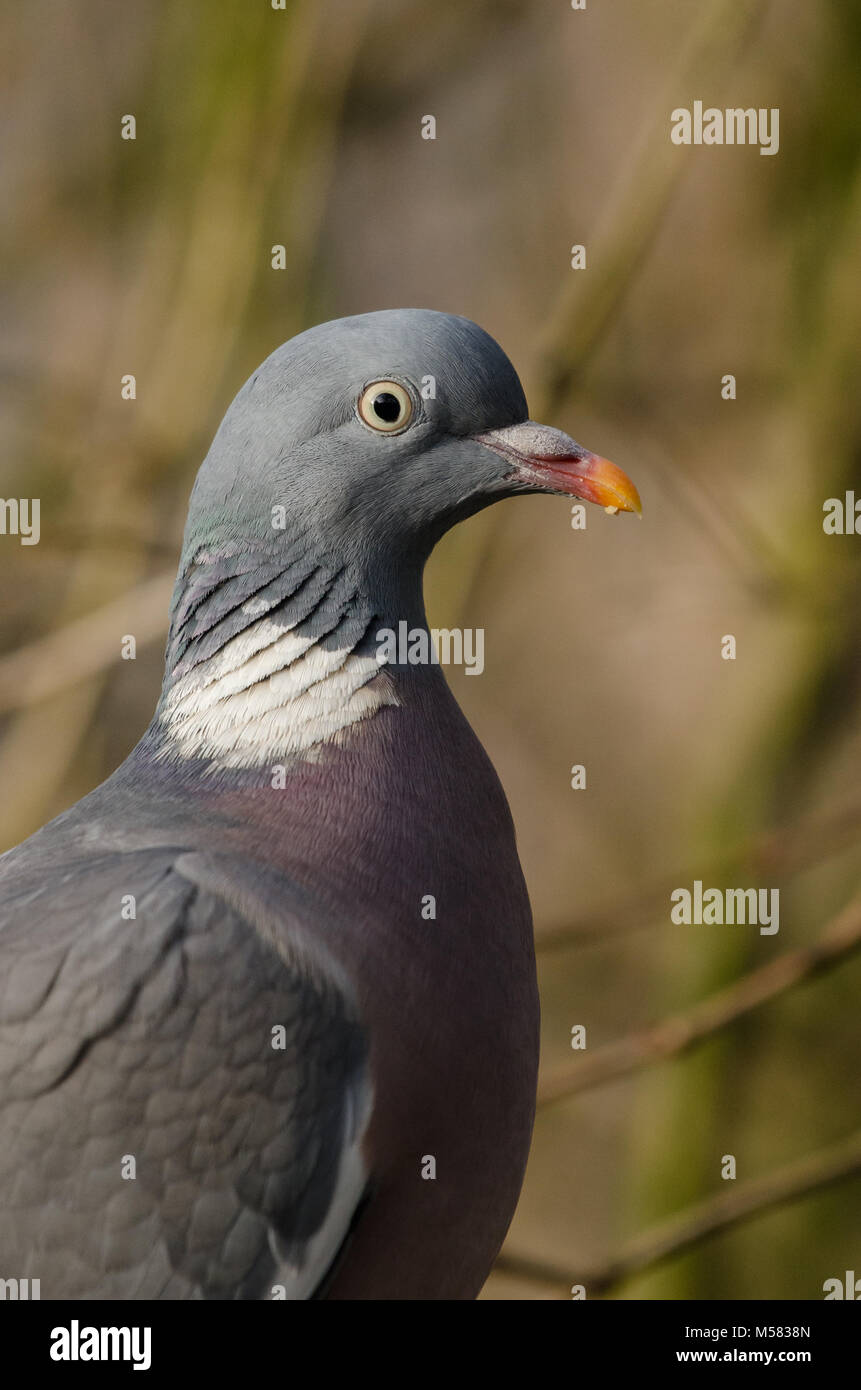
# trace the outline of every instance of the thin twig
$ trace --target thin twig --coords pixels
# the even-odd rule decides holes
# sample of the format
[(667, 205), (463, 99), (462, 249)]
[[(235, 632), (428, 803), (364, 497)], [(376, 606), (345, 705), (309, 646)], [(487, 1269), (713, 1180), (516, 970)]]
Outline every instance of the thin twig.
[(591, 240), (600, 248), (600, 262), (586, 277), (571, 275), (547, 333), (542, 375), (544, 386), (542, 410), (553, 411), (566, 402), (571, 389), (612, 321), (656, 235), (676, 187), (691, 167), (671, 144), (667, 135), (667, 115), (679, 90), (696, 90), (698, 81), (707, 73), (712, 83), (737, 60), (761, 19), (761, 7), (751, 0), (714, 0), (713, 5), (699, 9), (691, 26), (684, 35), (663, 92), (643, 127)]
[[(843, 807), (814, 821), (776, 831), (771, 830), (728, 852), (697, 873), (704, 880), (719, 881), (731, 867), (742, 863), (753, 871), (775, 875), (796, 873), (813, 864), (818, 864), (856, 841), (861, 820), (861, 804)], [(592, 913), (572, 922), (564, 922), (544, 928), (536, 935), (536, 950), (546, 951), (618, 936), (652, 925), (659, 912), (666, 914), (670, 893), (689, 876), (689, 872), (677, 870), (643, 892), (610, 908)]]
[(706, 998), (691, 1008), (604, 1046), (574, 1062), (568, 1062), (550, 1071), (539, 1080), (538, 1104), (546, 1104), (594, 1086), (614, 1080), (654, 1062), (679, 1055), (766, 1002), (827, 969), (834, 967), (861, 947), (861, 896), (854, 898), (814, 942), (788, 952), (773, 961), (746, 974), (730, 986)]
[(654, 1268), (717, 1233), (751, 1219), (779, 1205), (798, 1200), (826, 1186), (861, 1172), (861, 1129), (833, 1145), (810, 1154), (760, 1178), (753, 1179), (727, 1190), (679, 1213), (632, 1240), (618, 1256), (591, 1270), (573, 1271), (540, 1259), (503, 1251), (494, 1267), (497, 1272), (568, 1289), (580, 1285), (591, 1295), (604, 1293), (632, 1276)]

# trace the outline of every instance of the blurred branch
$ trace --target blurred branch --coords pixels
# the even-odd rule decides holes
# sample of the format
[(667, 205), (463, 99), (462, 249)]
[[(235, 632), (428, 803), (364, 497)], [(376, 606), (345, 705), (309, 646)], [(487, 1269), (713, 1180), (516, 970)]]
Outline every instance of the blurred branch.
[[(619, 311), (656, 236), (677, 184), (691, 167), (667, 137), (667, 113), (675, 106), (678, 92), (696, 90), (706, 74), (711, 85), (719, 74), (734, 65), (764, 13), (758, 0), (716, 0), (700, 12), (681, 42), (678, 58), (649, 117), (644, 121), (591, 240), (597, 254), (587, 277), (569, 272), (566, 288), (539, 348), (539, 389), (528, 393), (534, 419), (551, 419), (565, 403), (578, 378)], [(473, 524), (472, 573), (462, 590), (461, 612), (468, 613), (474, 608), (503, 547), (498, 538), (506, 532), (509, 512), (494, 508), (478, 533)]]
[[(718, 0), (710, 7), (700, 10), (682, 46), (680, 57), (652, 111), (599, 226), (592, 235), (597, 260), (588, 278), (571, 275), (568, 291), (548, 333), (541, 374), (544, 389), (535, 418), (551, 418), (565, 401), (619, 310), (657, 234), (678, 184), (691, 168), (667, 138), (666, 121), (680, 91), (699, 89), (701, 77), (707, 74), (710, 86), (736, 64), (753, 37), (766, 9), (754, 0)], [(724, 491), (716, 499), (706, 479), (684, 472), (672, 458), (654, 455), (650, 466), (673, 481), (668, 495), (692, 517), (749, 590), (768, 599), (805, 599), (805, 590), (788, 557), (779, 552), (768, 534)]]
[(759, 602), (770, 604), (792, 604), (794, 609), (827, 616), (832, 597), (813, 589), (800, 571), (791, 550), (778, 548), (771, 531), (746, 512), (735, 490), (725, 484), (719, 489), (708, 474), (700, 471), (692, 472), (679, 464), (681, 458), (697, 457), (692, 444), (693, 432), (683, 430), (678, 421), (674, 401), (662, 404), (659, 398), (652, 403), (652, 431), (661, 435), (661, 450), (649, 446), (648, 440), (639, 442), (638, 452), (651, 471), (663, 477), (667, 500), (702, 532), (722, 563), (731, 569), (734, 580)]
[[(698, 871), (696, 875), (704, 880), (718, 880), (740, 863), (761, 874), (790, 875), (822, 862), (858, 840), (858, 828), (861, 823), (860, 803), (789, 829), (763, 833), (744, 846), (735, 849)], [(666, 910), (670, 894), (690, 873), (677, 871), (638, 895), (609, 909), (543, 929), (536, 937), (536, 950), (547, 951), (619, 936), (651, 925), (658, 913)]]
[(140, 646), (166, 635), (168, 607), (175, 577), (172, 569), (138, 585), (108, 604), (13, 653), (0, 659), (0, 712), (30, 705), (75, 685), (120, 660), (120, 638), (129, 632)]
[(822, 1188), (861, 1172), (861, 1134), (860, 1130), (837, 1143), (787, 1165), (761, 1178), (751, 1180), (687, 1209), (639, 1236), (629, 1243), (617, 1257), (589, 1271), (572, 1272), (545, 1261), (503, 1252), (494, 1267), (495, 1272), (569, 1289), (574, 1285), (582, 1285), (589, 1294), (603, 1293), (636, 1274), (654, 1268), (713, 1235), (757, 1216), (777, 1206), (798, 1200)]
[(572, 274), (568, 281), (569, 288), (548, 331), (542, 375), (545, 387), (540, 409), (548, 413), (563, 403), (579, 372), (612, 321), (652, 243), (679, 179), (691, 168), (667, 138), (667, 114), (675, 105), (679, 91), (696, 90), (700, 79), (707, 74), (712, 87), (722, 72), (735, 63), (761, 17), (763, 8), (756, 0), (718, 0), (700, 11), (681, 43), (680, 55), (634, 146), (602, 219), (602, 223), (591, 237), (600, 257), (587, 279)]
[(820, 973), (837, 965), (861, 947), (861, 894), (840, 913), (816, 941), (789, 952), (766, 965), (748, 973), (732, 985), (709, 996), (694, 1007), (597, 1049), (594, 1054), (552, 1069), (539, 1081), (538, 1104), (547, 1104), (574, 1093), (616, 1079), (649, 1064), (681, 1054), (764, 1003)]

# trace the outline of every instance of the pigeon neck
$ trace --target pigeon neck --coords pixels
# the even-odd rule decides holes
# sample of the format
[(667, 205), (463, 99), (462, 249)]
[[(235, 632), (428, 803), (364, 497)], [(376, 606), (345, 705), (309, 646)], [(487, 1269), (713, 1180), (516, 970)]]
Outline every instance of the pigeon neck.
[(373, 581), (355, 565), (339, 566), (306, 551), (284, 566), (283, 555), (254, 553), (247, 545), (233, 553), (200, 551), (179, 577), (172, 608), (165, 681), (154, 724), (158, 758), (189, 760), (214, 770), (254, 768), (312, 754), (320, 745), (343, 743), (348, 731), (386, 707), (403, 704), (417, 669), (387, 669), (378, 634), (398, 629), (400, 624), (426, 628), (419, 566), (390, 578), (375, 573)]

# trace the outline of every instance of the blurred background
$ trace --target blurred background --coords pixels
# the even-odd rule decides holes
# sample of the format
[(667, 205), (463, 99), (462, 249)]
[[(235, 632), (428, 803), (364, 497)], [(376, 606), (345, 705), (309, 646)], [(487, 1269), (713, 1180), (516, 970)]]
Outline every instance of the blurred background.
[[(641, 489), (644, 521), (589, 510), (586, 530), (574, 530), (565, 501), (538, 497), (494, 507), (445, 538), (427, 572), (431, 623), (487, 630), (484, 677), (449, 679), (507, 788), (534, 908), (543, 1009), (543, 1086), (530, 1169), (508, 1242), (484, 1298), (565, 1299), (575, 1281), (606, 1298), (822, 1298), (824, 1281), (861, 1267), (861, 1037), (858, 1025), (861, 958), (861, 536), (823, 534), (823, 501), (860, 485), (861, 10), (820, 0), (616, 0), (575, 11), (567, 0), (287, 0), (284, 11), (233, 0), (32, 2), (4, 9), (2, 41), (2, 218), (0, 496), (41, 498), (41, 544), (0, 537), (0, 849), (11, 846), (101, 781), (129, 751), (148, 722), (160, 687), (167, 609), (191, 481), (230, 399), (259, 361), (290, 335), (322, 319), (391, 306), (425, 306), (471, 316), (499, 340), (519, 369), (533, 413), (623, 466)], [(763, 158), (755, 147), (678, 147), (669, 142), (670, 111), (694, 104), (780, 109), (780, 154)], [(709, 886), (780, 888), (780, 931), (670, 924), (669, 891), (697, 879)], [(118, 659), (124, 633), (137, 635), (137, 661)], [(119, 138), (124, 115), (136, 116), (137, 140)], [(586, 246), (586, 269), (571, 269), (571, 245)], [(586, 1027), (587, 1050), (571, 1051), (573, 1026)], [(587, 788), (571, 789), (572, 765), (586, 766)], [(721, 1179), (723, 1155), (736, 1156), (736, 1181)], [(121, 399), (123, 375), (136, 376), (136, 400)], [(721, 398), (724, 375), (736, 376), (736, 400)], [(724, 635), (736, 637), (736, 660), (721, 659)], [(436, 116), (436, 140), (420, 137), (426, 114)], [(286, 246), (286, 269), (270, 265), (276, 244)]]

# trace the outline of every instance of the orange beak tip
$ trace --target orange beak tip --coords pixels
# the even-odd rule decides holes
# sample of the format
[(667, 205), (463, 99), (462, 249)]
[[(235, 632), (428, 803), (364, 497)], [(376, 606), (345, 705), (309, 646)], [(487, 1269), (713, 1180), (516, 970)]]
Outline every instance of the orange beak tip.
[(620, 512), (629, 512), (642, 516), (642, 506), (638, 491), (632, 481), (622, 470), (605, 458), (588, 453), (572, 467), (568, 473), (571, 491), (584, 499), (600, 505), (607, 514), (614, 515)]

